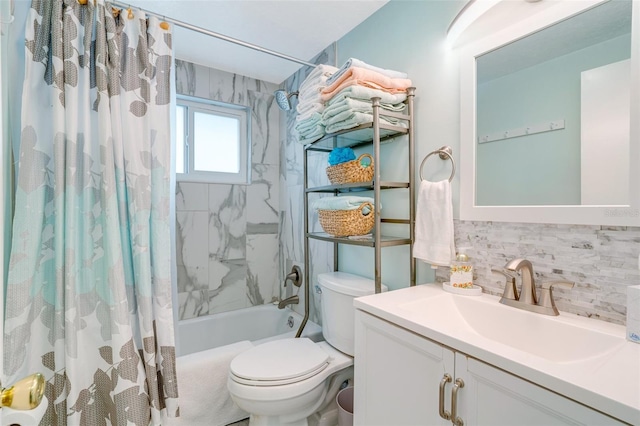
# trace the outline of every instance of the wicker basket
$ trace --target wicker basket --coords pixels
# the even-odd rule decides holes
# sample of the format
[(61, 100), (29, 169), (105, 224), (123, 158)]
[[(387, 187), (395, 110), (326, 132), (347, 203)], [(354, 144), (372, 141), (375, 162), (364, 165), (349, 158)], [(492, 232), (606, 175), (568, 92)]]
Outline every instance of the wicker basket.
[[(375, 218), (374, 207), (371, 203), (366, 202), (361, 204), (359, 208), (354, 210), (318, 210), (319, 220), (322, 227), (325, 232), (333, 236), (338, 237), (362, 235), (368, 234), (373, 227)], [(369, 207), (369, 212), (365, 214), (362, 209)]]
[[(372, 156), (368, 153), (364, 153), (354, 160), (327, 167), (326, 169), (327, 175), (331, 183), (335, 185), (340, 184), (363, 182), (371, 181), (373, 179), (374, 171), (374, 165)], [(369, 158), (370, 161), (368, 165), (364, 166), (360, 163), (363, 158)]]

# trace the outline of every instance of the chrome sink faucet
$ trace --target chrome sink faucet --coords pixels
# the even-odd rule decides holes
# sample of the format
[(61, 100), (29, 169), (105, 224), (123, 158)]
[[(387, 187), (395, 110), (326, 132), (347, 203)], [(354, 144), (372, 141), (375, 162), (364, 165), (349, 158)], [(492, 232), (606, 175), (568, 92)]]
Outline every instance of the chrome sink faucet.
[[(500, 299), (500, 303), (510, 306), (529, 311), (544, 314), (558, 316), (559, 312), (554, 302), (552, 290), (554, 286), (562, 286), (566, 288), (572, 288), (575, 283), (564, 280), (554, 280), (542, 283), (540, 295), (536, 293), (535, 281), (532, 264), (529, 260), (519, 258), (511, 261), (506, 264), (503, 270), (492, 269), (493, 272), (497, 272), (505, 276), (507, 280), (502, 298)], [(522, 283), (519, 293), (516, 287), (515, 280), (517, 273), (520, 273)]]

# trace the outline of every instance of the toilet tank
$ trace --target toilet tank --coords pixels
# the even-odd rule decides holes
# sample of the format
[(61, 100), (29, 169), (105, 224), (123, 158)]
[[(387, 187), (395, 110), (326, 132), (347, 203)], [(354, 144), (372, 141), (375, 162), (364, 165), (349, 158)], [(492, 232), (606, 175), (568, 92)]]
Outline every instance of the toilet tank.
[[(334, 272), (318, 274), (318, 282), (321, 292), (321, 304), (322, 330), (324, 338), (331, 346), (350, 356), (354, 356), (354, 339), (355, 313), (353, 305), (354, 298), (375, 293), (375, 284), (374, 280), (343, 272)], [(382, 284), (382, 292), (387, 291), (387, 287)]]

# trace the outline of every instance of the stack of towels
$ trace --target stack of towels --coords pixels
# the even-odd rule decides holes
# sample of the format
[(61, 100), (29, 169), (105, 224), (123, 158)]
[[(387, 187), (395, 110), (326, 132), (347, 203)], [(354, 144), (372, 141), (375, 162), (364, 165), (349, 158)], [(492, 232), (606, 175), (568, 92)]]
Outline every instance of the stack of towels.
[[(304, 144), (314, 142), (326, 134), (355, 127), (373, 121), (372, 97), (381, 97), (381, 109), (394, 112), (401, 112), (405, 109), (406, 89), (413, 85), (405, 73), (376, 67), (351, 57), (340, 69), (327, 65), (318, 65), (303, 82), (299, 89), (299, 100), (295, 128), (298, 134), (298, 141)], [(380, 119), (385, 123), (406, 127), (406, 123), (392, 117), (387, 117), (381, 114)]]
[(321, 99), (321, 90), (325, 88), (328, 78), (336, 72), (338, 68), (328, 65), (321, 64), (315, 67), (299, 87), (297, 111), (296, 123), (295, 128), (298, 134), (299, 142), (306, 144), (314, 141), (325, 135), (325, 128), (321, 115), (325, 108), (324, 103)]
[[(321, 99), (326, 105), (322, 118), (326, 133), (331, 133), (350, 128), (373, 121), (372, 97), (381, 97), (381, 109), (400, 113), (405, 108), (406, 90), (413, 85), (405, 73), (376, 67), (354, 58), (350, 58), (344, 65), (327, 80), (327, 85), (321, 92)], [(406, 126), (406, 123), (391, 117), (386, 117), (381, 114), (379, 119), (389, 124), (401, 126)]]

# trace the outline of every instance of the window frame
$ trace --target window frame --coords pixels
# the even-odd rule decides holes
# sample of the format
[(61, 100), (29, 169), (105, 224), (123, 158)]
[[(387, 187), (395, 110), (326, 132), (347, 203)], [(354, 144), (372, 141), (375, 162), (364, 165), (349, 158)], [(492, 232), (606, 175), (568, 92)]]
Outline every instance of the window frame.
[[(247, 185), (251, 183), (251, 111), (250, 107), (202, 98), (177, 94), (176, 99), (176, 115), (180, 114), (177, 107), (185, 107), (185, 113), (183, 117), (184, 127), (184, 148), (183, 157), (184, 163), (183, 167), (184, 173), (176, 173), (176, 182), (193, 182), (227, 184), (243, 184)], [(196, 154), (194, 144), (194, 116), (196, 112), (225, 117), (237, 118), (239, 122), (239, 171), (235, 173), (208, 171), (194, 171), (194, 164)], [(176, 152), (182, 147), (176, 146)]]

